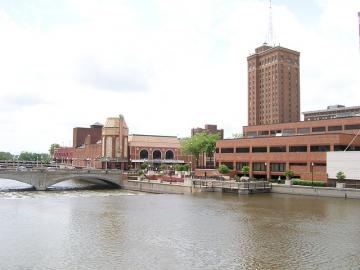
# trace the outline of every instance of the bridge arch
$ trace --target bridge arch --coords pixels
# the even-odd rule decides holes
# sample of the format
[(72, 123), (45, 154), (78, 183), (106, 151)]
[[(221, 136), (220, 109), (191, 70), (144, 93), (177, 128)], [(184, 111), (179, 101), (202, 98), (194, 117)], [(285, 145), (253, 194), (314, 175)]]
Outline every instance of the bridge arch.
[(89, 175), (83, 174), (85, 175), (71, 175), (63, 177), (55, 178), (48, 181), (45, 187), (47, 189), (52, 186), (65, 181), (72, 180), (82, 180), (91, 182), (96, 183), (104, 183), (112, 187), (121, 188), (121, 186), (112, 179), (107, 177), (93, 175)]

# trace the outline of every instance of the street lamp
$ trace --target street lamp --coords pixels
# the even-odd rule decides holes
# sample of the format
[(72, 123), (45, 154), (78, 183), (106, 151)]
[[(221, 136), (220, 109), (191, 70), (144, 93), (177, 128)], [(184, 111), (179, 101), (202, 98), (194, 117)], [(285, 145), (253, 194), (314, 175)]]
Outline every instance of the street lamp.
[(264, 163), (265, 167), (266, 179), (267, 181), (268, 179), (268, 175), (267, 170), (268, 172), (267, 167), (267, 162)]
[(312, 188), (313, 186), (313, 172), (314, 166), (314, 162), (311, 162), (311, 167), (312, 181)]

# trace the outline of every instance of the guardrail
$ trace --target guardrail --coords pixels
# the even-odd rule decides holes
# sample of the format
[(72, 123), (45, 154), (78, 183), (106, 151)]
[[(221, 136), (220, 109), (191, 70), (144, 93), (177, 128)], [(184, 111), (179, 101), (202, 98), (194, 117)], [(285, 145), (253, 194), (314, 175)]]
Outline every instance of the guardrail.
[(210, 180), (206, 180), (197, 179), (193, 180), (194, 187), (209, 188), (218, 188), (227, 189), (248, 190), (262, 190), (271, 189), (271, 183), (267, 181), (260, 181), (242, 182), (222, 181)]

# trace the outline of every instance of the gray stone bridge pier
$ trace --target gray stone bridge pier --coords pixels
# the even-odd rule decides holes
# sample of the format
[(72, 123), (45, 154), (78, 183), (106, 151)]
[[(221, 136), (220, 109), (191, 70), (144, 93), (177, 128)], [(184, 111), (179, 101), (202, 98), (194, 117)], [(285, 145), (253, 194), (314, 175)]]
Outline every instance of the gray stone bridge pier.
[(0, 170), (0, 179), (7, 179), (14, 180), (31, 185), (36, 190), (42, 191), (46, 190), (51, 186), (64, 181), (74, 179), (79, 179), (93, 181), (97, 182), (100, 181), (114, 187), (121, 188), (122, 171), (118, 170), (59, 170), (49, 171), (45, 169), (39, 169), (26, 171), (6, 170)]

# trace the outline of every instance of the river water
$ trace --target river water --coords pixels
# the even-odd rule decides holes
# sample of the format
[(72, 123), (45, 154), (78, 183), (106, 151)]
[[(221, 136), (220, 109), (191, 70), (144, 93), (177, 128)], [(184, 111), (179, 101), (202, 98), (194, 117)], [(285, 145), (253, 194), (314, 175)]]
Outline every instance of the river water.
[(245, 196), (238, 196), (230, 194), (208, 193), (193, 195), (161, 195), (130, 192), (122, 190), (62, 190), (46, 192), (0, 192), (0, 269), (257, 269), (360, 269), (360, 201), (356, 200), (268, 194)]

